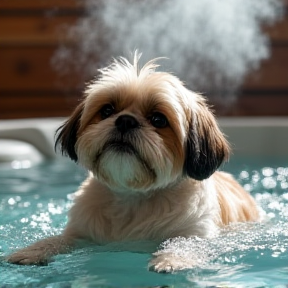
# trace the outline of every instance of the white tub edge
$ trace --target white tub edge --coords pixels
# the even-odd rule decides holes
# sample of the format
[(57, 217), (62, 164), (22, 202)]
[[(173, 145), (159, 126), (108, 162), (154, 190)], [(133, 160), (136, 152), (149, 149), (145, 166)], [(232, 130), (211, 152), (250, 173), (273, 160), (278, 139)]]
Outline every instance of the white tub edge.
[[(237, 118), (233, 117), (223, 117), (218, 119), (219, 124), (222, 130), (226, 135), (232, 147), (233, 154), (239, 156), (243, 155), (247, 156), (251, 155), (264, 156), (279, 156), (288, 157), (288, 117), (241, 117)], [(34, 119), (6, 120), (0, 120), (0, 139), (6, 139), (17, 140), (29, 143), (33, 145), (47, 158), (53, 158), (61, 156), (55, 153), (54, 148), (54, 139), (56, 129), (64, 122), (66, 118), (36, 118)]]

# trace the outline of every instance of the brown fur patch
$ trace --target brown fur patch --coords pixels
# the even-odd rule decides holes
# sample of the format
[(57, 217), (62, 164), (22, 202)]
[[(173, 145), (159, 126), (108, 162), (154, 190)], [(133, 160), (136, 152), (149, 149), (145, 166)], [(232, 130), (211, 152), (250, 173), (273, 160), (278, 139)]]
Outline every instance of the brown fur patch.
[(236, 222), (255, 221), (259, 220), (259, 213), (255, 202), (251, 195), (245, 191), (242, 187), (230, 174), (222, 172), (216, 172), (213, 176), (216, 184), (216, 188), (218, 196), (218, 199), (221, 211), (221, 225), (228, 225), (229, 223)]

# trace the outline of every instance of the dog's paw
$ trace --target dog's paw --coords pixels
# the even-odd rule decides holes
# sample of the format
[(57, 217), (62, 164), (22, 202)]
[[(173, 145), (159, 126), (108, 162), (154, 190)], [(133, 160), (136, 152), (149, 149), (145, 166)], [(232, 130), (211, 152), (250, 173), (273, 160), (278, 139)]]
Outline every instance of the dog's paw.
[(186, 258), (170, 253), (164, 253), (162, 254), (155, 254), (155, 257), (150, 261), (149, 266), (148, 265), (150, 271), (154, 271), (160, 273), (170, 273), (181, 270), (190, 269), (196, 266), (194, 261), (189, 259), (184, 259)]
[(13, 264), (24, 265), (39, 265), (43, 266), (48, 264), (48, 258), (46, 252), (42, 250), (25, 248), (25, 249), (20, 250), (10, 255), (6, 258), (6, 261)]
[(6, 261), (10, 263), (22, 265), (47, 265), (52, 256), (62, 253), (66, 253), (70, 251), (74, 245), (74, 239), (70, 237), (60, 235), (58, 236), (53, 236), (39, 241), (6, 257)]

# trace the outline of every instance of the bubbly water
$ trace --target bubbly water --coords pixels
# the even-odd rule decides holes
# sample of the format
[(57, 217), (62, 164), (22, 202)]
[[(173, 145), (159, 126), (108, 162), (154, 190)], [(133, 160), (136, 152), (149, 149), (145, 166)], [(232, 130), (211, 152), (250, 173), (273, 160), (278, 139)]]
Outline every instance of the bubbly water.
[[(238, 224), (228, 228), (216, 238), (208, 240), (198, 238), (188, 239), (180, 238), (166, 241), (159, 248), (195, 258), (199, 264), (197, 268), (170, 274), (159, 274), (146, 270), (151, 253), (157, 248), (149, 243), (134, 243), (136, 252), (127, 252), (124, 247), (114, 244), (100, 247), (91, 245), (76, 250), (69, 254), (59, 255), (47, 266), (21, 266), (9, 264), (2, 259), (0, 263), (0, 287), (129, 287), (288, 287), (288, 167), (281, 164), (281, 159), (277, 162), (262, 160), (261, 163), (250, 159), (247, 167), (245, 159), (233, 161), (223, 168), (233, 173), (243, 186), (255, 196), (258, 203), (265, 210), (267, 221), (261, 224)], [(22, 166), (16, 165), (12, 168), (6, 166), (0, 168), (0, 253), (1, 257), (44, 237), (60, 233), (67, 221), (67, 211), (72, 204), (73, 193), (87, 173), (72, 163), (64, 161), (53, 161), (25, 169), (14, 169)], [(137, 252), (139, 246), (143, 247), (143, 252)]]

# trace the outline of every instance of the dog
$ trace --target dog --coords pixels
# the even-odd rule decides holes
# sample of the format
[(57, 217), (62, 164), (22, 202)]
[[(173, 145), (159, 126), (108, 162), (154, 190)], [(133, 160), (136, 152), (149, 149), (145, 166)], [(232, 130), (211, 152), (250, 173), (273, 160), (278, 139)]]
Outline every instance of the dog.
[[(99, 245), (113, 242), (149, 240), (159, 243), (174, 237), (191, 237), (195, 236), (207, 238), (215, 236), (221, 228), (234, 222), (259, 221), (258, 209), (253, 199), (230, 174), (217, 171), (222, 162), (228, 160), (230, 148), (203, 96), (188, 90), (178, 78), (170, 73), (158, 71), (158, 59), (151, 60), (140, 68), (139, 61), (141, 55), (136, 52), (131, 62), (122, 57), (113, 60), (109, 66), (99, 70), (99, 77), (87, 85), (83, 99), (70, 117), (57, 131), (56, 146), (61, 148), (61, 152), (86, 168), (91, 173), (78, 190), (74, 205), (70, 210), (68, 223), (62, 234), (39, 241), (26, 248), (20, 250), (7, 257), (8, 262), (26, 265), (46, 263), (54, 255), (68, 252), (75, 247), (78, 239), (91, 240)], [(159, 253), (154, 253), (148, 266), (150, 270), (158, 272), (170, 272), (193, 267), (197, 262), (193, 259), (182, 259), (172, 253)]]

